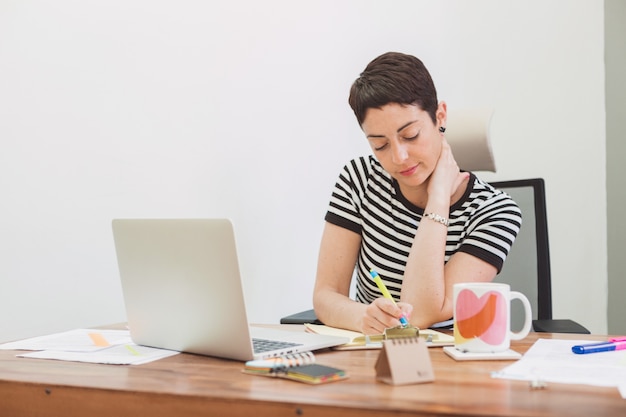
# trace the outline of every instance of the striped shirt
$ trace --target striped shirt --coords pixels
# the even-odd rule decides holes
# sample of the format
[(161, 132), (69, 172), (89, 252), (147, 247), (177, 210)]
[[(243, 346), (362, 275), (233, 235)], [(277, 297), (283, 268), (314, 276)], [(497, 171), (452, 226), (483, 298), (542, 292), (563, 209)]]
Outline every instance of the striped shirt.
[[(356, 267), (357, 277), (356, 298), (359, 302), (370, 303), (382, 295), (368, 273), (371, 267), (377, 271), (393, 297), (399, 301), (404, 271), (411, 246), (425, 210), (410, 203), (401, 193), (397, 183), (372, 155), (353, 160), (344, 167), (334, 188), (325, 220), (359, 234), (362, 239)], [(511, 197), (480, 180), (472, 173), (465, 193), (457, 203), (451, 205), (444, 263), (456, 252), (464, 252), (477, 257), (496, 267), (499, 273), (521, 225), (521, 211)]]

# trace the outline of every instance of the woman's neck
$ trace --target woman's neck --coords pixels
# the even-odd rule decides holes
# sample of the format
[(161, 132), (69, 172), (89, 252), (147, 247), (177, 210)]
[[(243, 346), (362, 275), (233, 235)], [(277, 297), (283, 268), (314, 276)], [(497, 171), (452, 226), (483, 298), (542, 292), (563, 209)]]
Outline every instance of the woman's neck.
[[(399, 183), (398, 184), (399, 189), (403, 196), (407, 200), (412, 204), (424, 210), (428, 202), (428, 180), (418, 187), (406, 187)], [(450, 197), (450, 207), (461, 199), (467, 189), (470, 177), (464, 180), (457, 188)]]

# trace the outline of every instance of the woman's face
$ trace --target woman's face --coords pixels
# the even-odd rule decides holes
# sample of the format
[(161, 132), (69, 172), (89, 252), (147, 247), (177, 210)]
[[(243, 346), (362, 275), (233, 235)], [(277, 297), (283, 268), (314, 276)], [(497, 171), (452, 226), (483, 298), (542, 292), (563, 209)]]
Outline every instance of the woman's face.
[(436, 116), (438, 123), (434, 124), (428, 113), (416, 105), (403, 105), (395, 103), (391, 103), (379, 108), (372, 108), (368, 109), (362, 126), (374, 154), (386, 171), (397, 180), (403, 192), (413, 188), (421, 188), (433, 172), (439, 159), (443, 139), (438, 127), (445, 125), (446, 105), (442, 102), (439, 106)]

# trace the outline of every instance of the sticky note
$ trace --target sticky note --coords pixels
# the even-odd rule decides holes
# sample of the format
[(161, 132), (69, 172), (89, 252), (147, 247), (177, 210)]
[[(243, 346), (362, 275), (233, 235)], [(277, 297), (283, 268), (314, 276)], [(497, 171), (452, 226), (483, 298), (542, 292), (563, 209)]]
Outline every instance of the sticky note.
[(88, 335), (94, 344), (95, 345), (99, 347), (106, 347), (110, 346), (110, 345), (106, 339), (99, 333), (89, 333)]

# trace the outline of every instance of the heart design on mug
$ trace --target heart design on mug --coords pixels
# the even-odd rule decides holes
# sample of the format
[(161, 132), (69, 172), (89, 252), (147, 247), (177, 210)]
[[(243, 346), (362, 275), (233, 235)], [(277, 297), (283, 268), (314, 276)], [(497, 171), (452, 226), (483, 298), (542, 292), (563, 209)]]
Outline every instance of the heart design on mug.
[(478, 338), (491, 345), (499, 345), (504, 341), (508, 330), (508, 323), (506, 323), (506, 301), (500, 293), (493, 291), (486, 292), (479, 299), (473, 291), (466, 289), (462, 289), (458, 294), (455, 314), (456, 324), (456, 329), (461, 336), (466, 339)]

